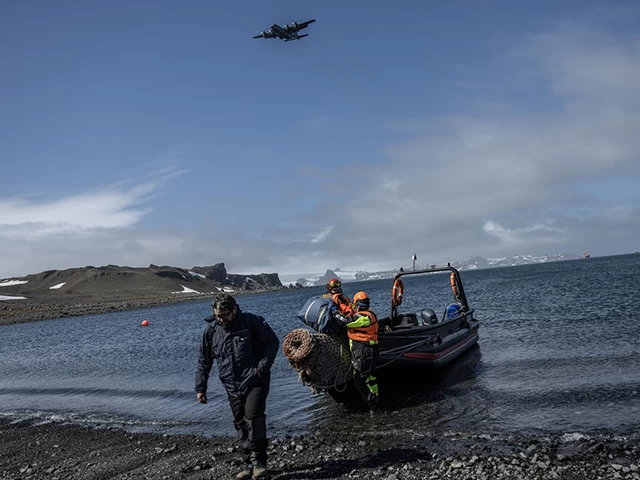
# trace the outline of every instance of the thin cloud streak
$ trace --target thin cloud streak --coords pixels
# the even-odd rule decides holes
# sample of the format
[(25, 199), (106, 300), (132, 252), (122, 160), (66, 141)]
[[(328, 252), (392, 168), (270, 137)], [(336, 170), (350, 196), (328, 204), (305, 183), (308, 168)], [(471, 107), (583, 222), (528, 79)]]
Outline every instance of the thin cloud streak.
[(166, 182), (182, 173), (181, 171), (167, 170), (127, 187), (123, 185), (112, 185), (98, 188), (94, 191), (70, 195), (49, 201), (20, 198), (10, 198), (0, 199), (0, 237), (13, 237), (31, 239), (65, 233), (82, 235), (91, 234), (99, 234), (104, 229), (120, 229), (134, 226), (153, 209), (142, 205), (149, 202)]

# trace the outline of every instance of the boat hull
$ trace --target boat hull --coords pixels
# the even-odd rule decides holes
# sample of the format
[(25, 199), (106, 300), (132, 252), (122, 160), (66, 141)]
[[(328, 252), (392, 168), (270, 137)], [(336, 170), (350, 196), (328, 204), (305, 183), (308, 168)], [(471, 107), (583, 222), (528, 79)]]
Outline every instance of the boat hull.
[(448, 320), (434, 325), (423, 325), (405, 329), (379, 333), (379, 355), (378, 370), (394, 370), (400, 368), (438, 369), (446, 365), (461, 355), (479, 341), (479, 324), (472, 313), (468, 313), (460, 318)]

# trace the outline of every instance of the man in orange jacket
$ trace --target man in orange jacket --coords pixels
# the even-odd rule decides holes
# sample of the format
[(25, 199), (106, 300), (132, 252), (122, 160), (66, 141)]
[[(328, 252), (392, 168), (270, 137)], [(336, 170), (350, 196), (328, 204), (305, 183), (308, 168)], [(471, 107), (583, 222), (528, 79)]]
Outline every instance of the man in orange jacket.
[(335, 314), (336, 318), (343, 322), (347, 329), (354, 373), (353, 382), (354, 386), (362, 398), (367, 404), (372, 414), (376, 414), (380, 412), (378, 404), (378, 383), (374, 375), (378, 360), (378, 323), (376, 315), (370, 309), (370, 300), (366, 292), (360, 291), (354, 295), (354, 313), (350, 315)]
[(326, 286), (328, 291), (323, 296), (323, 298), (331, 298), (338, 310), (343, 315), (353, 315), (354, 311), (350, 300), (343, 292), (340, 279), (334, 277), (329, 280)]

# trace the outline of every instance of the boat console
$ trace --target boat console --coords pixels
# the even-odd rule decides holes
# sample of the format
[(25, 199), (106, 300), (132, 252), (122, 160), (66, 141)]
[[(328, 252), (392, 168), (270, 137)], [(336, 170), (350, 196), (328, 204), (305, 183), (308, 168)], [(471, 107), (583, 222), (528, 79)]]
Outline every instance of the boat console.
[(405, 329), (409, 329), (415, 327), (419, 325), (416, 313), (404, 313), (400, 314), (393, 318), (393, 323), (390, 327), (394, 330)]
[(420, 313), (420, 320), (416, 313), (401, 313), (394, 317), (392, 322), (389, 317), (385, 317), (378, 320), (380, 328), (383, 331), (410, 329), (416, 327), (434, 325), (438, 323), (438, 318), (434, 310), (429, 308), (425, 308)]

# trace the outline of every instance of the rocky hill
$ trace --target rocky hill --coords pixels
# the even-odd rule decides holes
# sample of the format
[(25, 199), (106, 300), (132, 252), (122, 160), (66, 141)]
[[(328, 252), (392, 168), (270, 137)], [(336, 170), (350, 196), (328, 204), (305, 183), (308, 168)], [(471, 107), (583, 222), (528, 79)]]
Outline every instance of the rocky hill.
[(151, 265), (145, 268), (110, 265), (99, 267), (90, 266), (63, 270), (52, 270), (26, 276), (0, 280), (0, 325), (30, 321), (105, 313), (173, 304), (193, 300), (210, 298), (221, 292), (228, 292), (234, 295), (240, 295), (246, 293), (279, 290), (284, 288), (277, 273), (264, 273), (256, 275), (234, 274), (228, 273), (223, 262), (212, 266), (196, 267), (185, 269), (176, 267)]
[(137, 297), (151, 295), (176, 294), (184, 293), (195, 294), (212, 294), (224, 291), (233, 292), (264, 291), (277, 290), (283, 288), (277, 273), (265, 273), (257, 275), (229, 274), (223, 262), (212, 266), (198, 267), (187, 269), (176, 267), (151, 265), (145, 268), (139, 268), (111, 265), (99, 267), (90, 266), (60, 270), (51, 270), (18, 278), (7, 279), (0, 281), (0, 295), (42, 299), (47, 298), (114, 296), (126, 296)]

